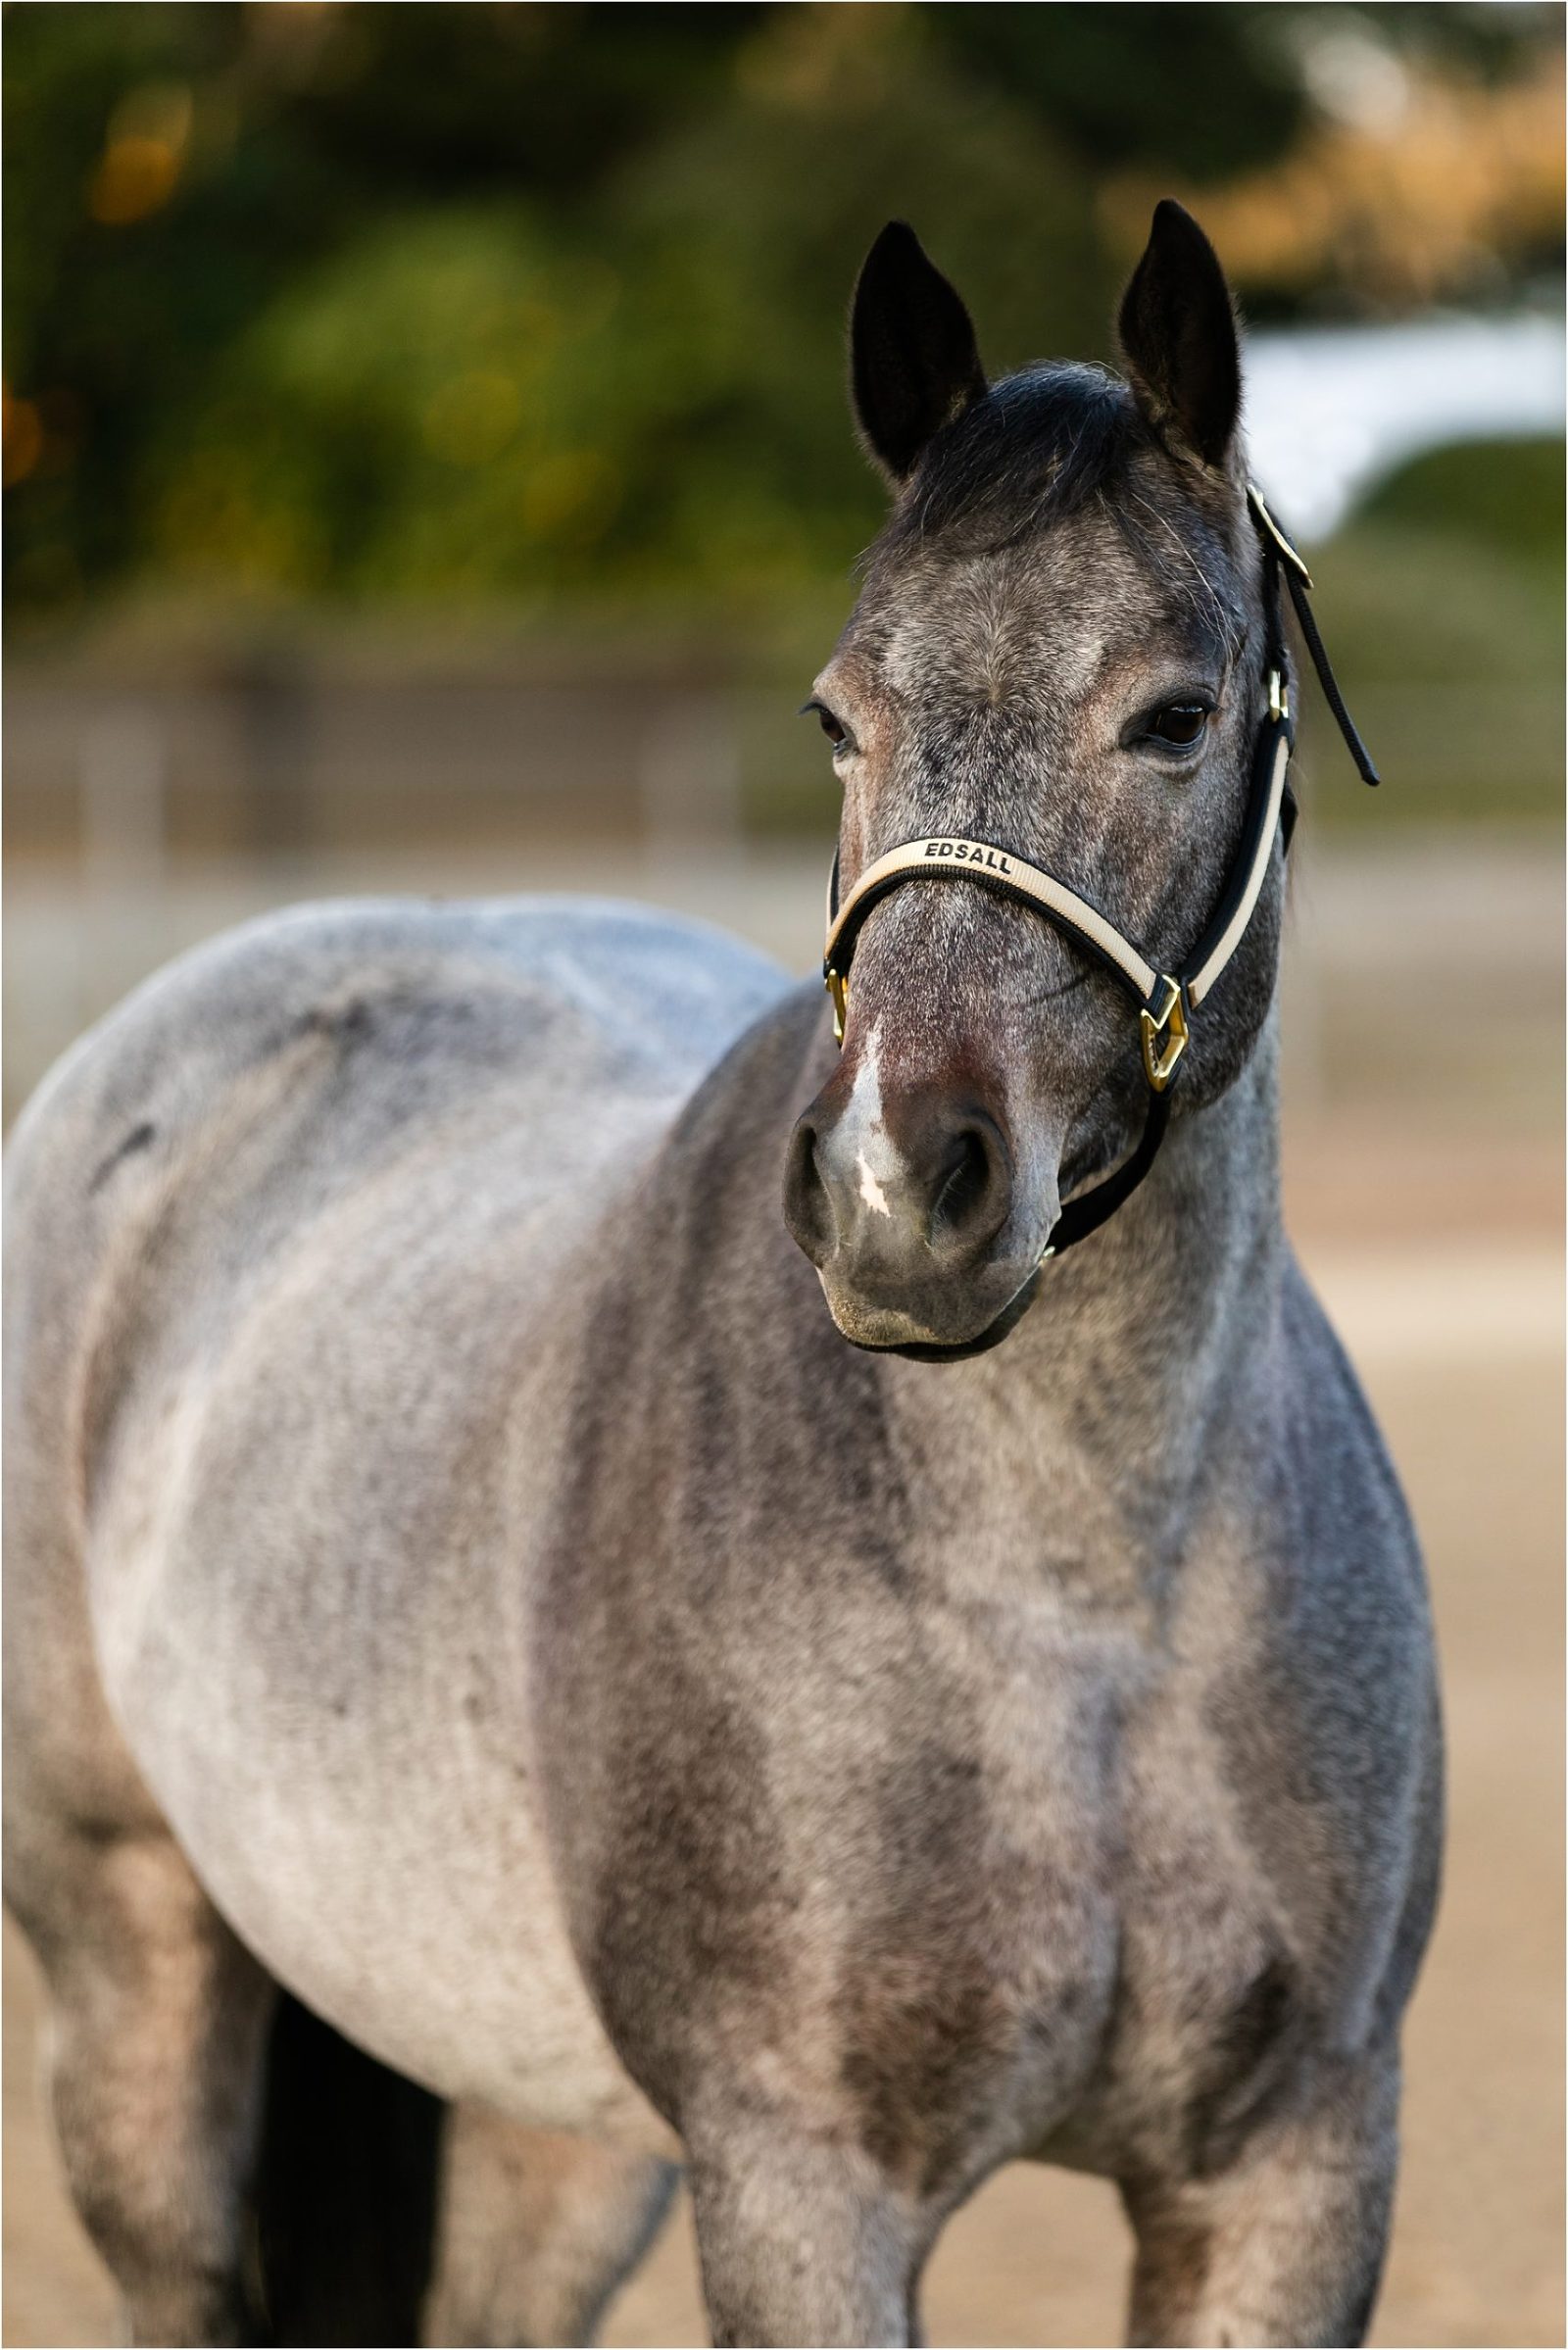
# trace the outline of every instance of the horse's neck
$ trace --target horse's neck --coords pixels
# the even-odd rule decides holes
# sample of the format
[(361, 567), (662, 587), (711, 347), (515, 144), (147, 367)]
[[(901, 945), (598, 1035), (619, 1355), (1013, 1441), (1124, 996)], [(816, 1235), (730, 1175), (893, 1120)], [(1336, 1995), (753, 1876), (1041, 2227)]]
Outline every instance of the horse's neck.
[(900, 1370), (895, 1407), (923, 1451), (936, 1436), (1058, 1515), (1070, 1496), (1091, 1512), (1097, 1493), (1117, 1516), (1135, 1494), (1134, 1513), (1160, 1547), (1159, 1526), (1183, 1522), (1220, 1460), (1247, 1446), (1267, 1404), (1286, 1249), (1280, 1221), (1276, 1022), (1271, 1018), (1248, 1070), (1219, 1102), (1174, 1123), (1156, 1168), (1140, 1191), (1097, 1236), (1056, 1264), (1047, 1261), (1038, 1297), (1017, 1330), (997, 1349), (957, 1371)]

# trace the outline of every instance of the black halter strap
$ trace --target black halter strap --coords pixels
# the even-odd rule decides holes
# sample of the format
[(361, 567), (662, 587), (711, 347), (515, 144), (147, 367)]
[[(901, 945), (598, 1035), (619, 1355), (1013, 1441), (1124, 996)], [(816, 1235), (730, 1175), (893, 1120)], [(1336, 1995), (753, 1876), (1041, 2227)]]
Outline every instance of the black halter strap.
[(1249, 510), (1263, 543), (1265, 563), (1265, 593), (1274, 642), (1270, 658), (1285, 653), (1278, 588), (1281, 569), (1298, 625), (1322, 690), (1361, 779), (1369, 786), (1379, 786), (1380, 777), (1345, 703), (1307, 599), (1313, 584), (1305, 562), (1273, 517), (1255, 485), (1248, 491)]
[(1160, 972), (1091, 902), (1008, 850), (958, 836), (936, 836), (905, 844), (868, 866), (841, 906), (837, 851), (830, 879), (824, 981), (834, 1004), (836, 1036), (843, 1041), (850, 967), (858, 931), (871, 908), (894, 888), (910, 879), (960, 879), (1032, 906), (1066, 932), (1130, 993), (1138, 1009), (1149, 1102), (1143, 1132), (1132, 1153), (1107, 1177), (1064, 1205), (1041, 1257), (1042, 1265), (1095, 1232), (1121, 1206), (1150, 1172), (1168, 1127), (1171, 1096), (1196, 1013), (1245, 936), (1267, 873), (1276, 833), (1286, 856), (1298, 812), (1287, 774), (1294, 742), (1281, 582), (1282, 573), (1323, 692), (1363, 781), (1375, 786), (1380, 780), (1344, 702), (1305, 597), (1312, 583), (1304, 562), (1254, 487), (1248, 492), (1248, 509), (1261, 544), (1269, 707), (1259, 723), (1241, 831), (1223, 888), (1204, 931), (1174, 972)]

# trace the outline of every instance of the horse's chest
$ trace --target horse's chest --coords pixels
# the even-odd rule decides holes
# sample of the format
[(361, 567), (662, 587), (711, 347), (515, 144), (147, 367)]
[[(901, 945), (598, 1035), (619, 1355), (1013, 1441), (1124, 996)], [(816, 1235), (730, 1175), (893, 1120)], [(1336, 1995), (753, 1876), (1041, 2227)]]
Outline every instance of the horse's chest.
[(839, 2087), (867, 2150), (926, 2189), (995, 2153), (1040, 2149), (1106, 2171), (1174, 2155), (1239, 2114), (1289, 2039), (1296, 2002), (1271, 1934), (1268, 1891), (1234, 1822), (1221, 1765), (1197, 1721), (1133, 1646), (1108, 1635), (1031, 1649), (1020, 1640), (1005, 1664), (993, 1657), (987, 1687), (936, 1699), (925, 1727), (890, 1737), (889, 1766), (857, 1841), (835, 1968)]
[(880, 1806), (880, 1863), (846, 1903), (848, 1915), (836, 1954), (835, 2021), (839, 2084), (853, 2129), (875, 2159), (923, 2192), (938, 2192), (988, 2147), (1016, 2151), (1079, 2101), (1095, 2071), (1116, 2002), (1119, 1938), (1116, 1900), (1090, 1803), (1023, 1804), (1021, 1787), (989, 1780), (983, 1766), (930, 1748), (914, 1758), (905, 1787)]
[(833, 2136), (852, 2138), (913, 2192), (938, 2196), (1006, 2157), (1037, 2149), (1114, 2171), (1130, 2151), (1179, 2134), (1193, 2099), (1225, 2087), (1227, 2035), (1240, 2012), (1265, 2036), (1275, 2026), (1265, 1910), (1192, 1692), (1173, 1689), (1139, 1621), (1040, 1608), (934, 1612), (837, 1608), (830, 1639), (790, 1621), (782, 1601), (767, 1663), (708, 1677), (676, 1667), (626, 1685), (609, 1752), (600, 1748), (600, 1865), (577, 1885), (577, 1939), (615, 2046), (661, 2109), (681, 2117), (727, 2094), (784, 2102)]

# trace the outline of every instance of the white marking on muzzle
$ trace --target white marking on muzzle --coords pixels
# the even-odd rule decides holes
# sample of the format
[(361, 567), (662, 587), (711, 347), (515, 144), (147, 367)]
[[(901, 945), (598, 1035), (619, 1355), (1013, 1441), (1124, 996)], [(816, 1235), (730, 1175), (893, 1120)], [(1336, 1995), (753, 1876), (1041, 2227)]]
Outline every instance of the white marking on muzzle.
[(861, 1151), (857, 1157), (857, 1163), (860, 1173), (859, 1198), (874, 1211), (886, 1216), (891, 1214), (884, 1192), (874, 1176), (865, 1153)]
[(903, 1156), (889, 1139), (883, 1123), (877, 1030), (874, 1026), (864, 1045), (852, 1094), (839, 1123), (834, 1142), (858, 1172), (858, 1197), (868, 1208), (882, 1216), (892, 1216), (884, 1185), (898, 1183), (904, 1172)]

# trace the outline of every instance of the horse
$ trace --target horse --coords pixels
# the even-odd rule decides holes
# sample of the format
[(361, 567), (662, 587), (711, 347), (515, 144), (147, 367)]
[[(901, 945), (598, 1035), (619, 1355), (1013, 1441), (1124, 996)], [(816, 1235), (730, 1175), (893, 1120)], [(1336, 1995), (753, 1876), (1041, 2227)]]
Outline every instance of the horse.
[[(1166, 201), (1119, 311), (1122, 372), (1054, 362), (988, 381), (963, 300), (897, 221), (862, 267), (850, 324), (855, 419), (892, 498), (850, 618), (809, 698), (844, 794), (824, 995), (714, 929), (594, 900), (324, 904), (264, 918), (173, 963), (67, 1053), (22, 1118), (8, 1163), (6, 1885), (52, 2002), (52, 2105), (70, 2187), (141, 2341), (583, 2341), (686, 2174), (711, 2336), (721, 2345), (916, 2342), (919, 2277), (944, 2221), (1003, 2163), (1027, 2158), (1114, 2181), (1134, 2233), (1133, 2343), (1356, 2344), (1370, 2322), (1396, 2182), (1400, 2027), (1438, 1896), (1442, 1808), (1438, 1683), (1418, 1546), (1379, 1432), (1281, 1228), (1276, 983), (1294, 799), (1283, 583), (1306, 624), (1301, 561), (1246, 479), (1236, 310), (1208, 239)], [(383, 2207), (364, 2284), (406, 2272), (426, 2313), (375, 2333), (344, 2274), (354, 2187), (394, 2147), (417, 2192)], [(306, 2332), (269, 2280), (264, 2207), (279, 2145), (298, 2163), (288, 2234), (301, 2270), (338, 2276), (338, 2332)], [(326, 2160), (335, 2046), (385, 2092)]]

